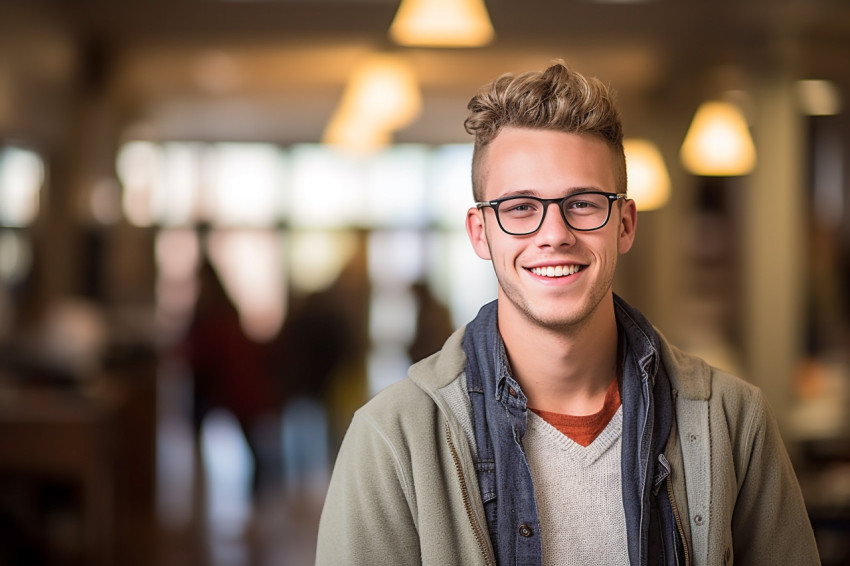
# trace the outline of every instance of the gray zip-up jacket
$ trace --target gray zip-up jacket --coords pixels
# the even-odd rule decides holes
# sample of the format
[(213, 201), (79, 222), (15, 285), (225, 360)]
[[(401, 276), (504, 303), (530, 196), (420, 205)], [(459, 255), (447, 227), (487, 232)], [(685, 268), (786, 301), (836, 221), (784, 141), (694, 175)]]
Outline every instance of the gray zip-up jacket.
[[(361, 565), (404, 564), (453, 565), (495, 564), (473, 459), (475, 448), (464, 371), (466, 360), (462, 347), (464, 328), (454, 333), (440, 352), (413, 366), (408, 377), (378, 394), (355, 414), (338, 456), (320, 522), (316, 563), (322, 565), (356, 564)], [(671, 482), (692, 565), (731, 565), (819, 565), (815, 541), (798, 484), (775, 422), (759, 389), (737, 378), (707, 365), (704, 361), (673, 348), (661, 337), (661, 357), (674, 391), (676, 418), (664, 453), (671, 466)]]

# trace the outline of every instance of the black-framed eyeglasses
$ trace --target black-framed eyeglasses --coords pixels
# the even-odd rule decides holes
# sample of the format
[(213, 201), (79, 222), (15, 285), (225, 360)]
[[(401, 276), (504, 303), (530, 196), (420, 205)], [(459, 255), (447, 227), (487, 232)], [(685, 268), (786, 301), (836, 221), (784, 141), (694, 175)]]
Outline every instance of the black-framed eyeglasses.
[(610, 217), (612, 205), (616, 200), (628, 198), (625, 193), (611, 193), (599, 191), (583, 191), (570, 194), (561, 198), (547, 199), (530, 196), (511, 196), (484, 202), (476, 202), (475, 206), (480, 209), (486, 207), (493, 208), (499, 227), (509, 235), (522, 236), (534, 233), (541, 227), (550, 204), (557, 203), (563, 219), (571, 229), (579, 231), (595, 231), (606, 225)]

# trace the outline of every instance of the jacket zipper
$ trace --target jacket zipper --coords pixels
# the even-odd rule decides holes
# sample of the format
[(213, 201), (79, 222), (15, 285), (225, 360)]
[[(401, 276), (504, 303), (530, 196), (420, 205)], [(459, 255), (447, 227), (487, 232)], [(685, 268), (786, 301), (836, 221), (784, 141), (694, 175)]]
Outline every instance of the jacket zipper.
[(681, 519), (674, 495), (671, 476), (668, 475), (666, 483), (667, 483), (668, 498), (669, 498), (673, 512), (677, 528), (682, 542), (685, 558), (685, 566), (690, 566), (690, 550), (682, 526)]
[(445, 427), (447, 440), (460, 484), (463, 503), (481, 553), (486, 565), (496, 566), (488, 551), (484, 535), (480, 526), (476, 519), (471, 506), (467, 485), (460, 461), (451, 434), (448, 422), (446, 422)]

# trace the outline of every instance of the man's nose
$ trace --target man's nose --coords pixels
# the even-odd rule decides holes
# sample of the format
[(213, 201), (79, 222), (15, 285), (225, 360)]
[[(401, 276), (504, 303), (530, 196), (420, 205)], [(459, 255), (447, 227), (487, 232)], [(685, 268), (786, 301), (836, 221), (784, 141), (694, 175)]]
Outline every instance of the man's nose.
[(556, 202), (548, 204), (542, 223), (536, 234), (541, 244), (548, 245), (552, 245), (571, 244), (575, 242), (575, 235), (572, 229), (568, 226), (562, 213), (560, 204)]

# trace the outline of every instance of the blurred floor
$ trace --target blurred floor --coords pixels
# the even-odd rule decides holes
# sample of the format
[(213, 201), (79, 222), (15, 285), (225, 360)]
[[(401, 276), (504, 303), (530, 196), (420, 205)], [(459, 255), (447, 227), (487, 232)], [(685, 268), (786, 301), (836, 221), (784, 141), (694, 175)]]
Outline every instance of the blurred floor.
[(229, 534), (217, 533), (212, 528), (212, 537), (199, 525), (186, 529), (160, 528), (157, 566), (172, 566), (199, 565), (220, 566), (313, 565), (315, 557), (315, 543), (322, 498), (308, 495), (278, 493), (267, 495), (256, 510), (251, 515), (243, 531)]
[[(314, 565), (318, 522), (328, 479), (326, 428), (323, 410), (316, 404), (302, 400), (288, 406), (281, 418), (270, 418), (270, 427), (277, 426), (282, 461), (276, 477), (265, 477), (254, 498), (251, 487), (254, 462), (236, 420), (226, 412), (216, 410), (208, 416), (202, 428), (200, 442), (196, 443), (188, 417), (168, 408), (178, 407), (179, 403), (161, 403), (158, 436), (158, 494), (157, 498), (158, 538), (157, 566), (233, 566)], [(173, 386), (163, 392), (179, 398), (181, 391)]]

